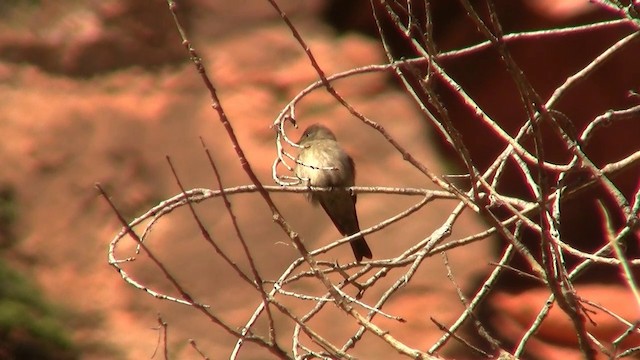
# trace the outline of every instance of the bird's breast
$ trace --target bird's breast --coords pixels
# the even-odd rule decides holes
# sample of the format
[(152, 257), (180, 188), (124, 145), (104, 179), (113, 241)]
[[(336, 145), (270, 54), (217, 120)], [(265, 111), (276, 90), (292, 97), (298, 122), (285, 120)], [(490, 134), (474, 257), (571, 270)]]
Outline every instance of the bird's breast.
[(348, 159), (348, 156), (335, 142), (323, 141), (316, 144), (311, 144), (300, 153), (298, 160), (301, 164), (296, 164), (296, 175), (303, 179), (308, 179), (309, 185), (319, 187), (348, 186), (353, 186), (353, 170)]

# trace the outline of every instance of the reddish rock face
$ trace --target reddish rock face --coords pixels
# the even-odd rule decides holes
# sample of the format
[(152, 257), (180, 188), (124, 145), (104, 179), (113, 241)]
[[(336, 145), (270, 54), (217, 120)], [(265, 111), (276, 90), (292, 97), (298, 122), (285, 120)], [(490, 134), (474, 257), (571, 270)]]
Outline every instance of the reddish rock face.
[[(544, 103), (566, 80), (636, 29), (628, 23), (569, 35), (507, 41), (507, 47), (515, 61)], [(571, 135), (583, 131), (595, 118), (612, 110), (630, 109), (639, 105), (640, 68), (630, 60), (640, 58), (640, 48), (635, 40), (602, 62), (595, 71), (582, 78), (554, 104), (553, 109), (561, 113), (566, 131)], [(468, 55), (442, 58), (439, 64), (488, 115), (513, 137), (527, 117), (516, 87), (496, 49), (487, 48)], [(584, 1), (494, 1), (504, 33), (566, 27), (620, 18), (614, 12)], [(621, 229), (627, 220), (611, 195), (601, 186), (596, 186), (562, 203), (561, 238), (576, 248), (591, 253), (607, 243), (606, 228), (598, 202), (604, 204), (614, 229)], [(475, 164), (481, 171), (485, 170), (506, 145), (460, 98), (456, 92), (441, 81), (433, 80), (439, 99), (443, 102), (454, 125), (461, 134)], [(598, 168), (620, 160), (639, 151), (640, 115), (637, 111), (623, 120), (619, 120), (597, 130), (591, 140), (581, 148)], [(434, 40), (440, 51), (457, 49), (485, 40), (460, 4), (454, 1), (430, 1)], [(529, 304), (540, 290), (537, 283), (507, 271), (497, 286), (506, 292), (494, 298), (491, 306), (502, 310), (511, 303), (515, 312), (523, 304)], [(576, 280), (580, 283), (588, 283), (587, 290), (596, 288), (612, 297), (622, 293), (628, 295), (619, 266), (599, 265), (592, 267)], [(358, 5), (334, 1), (325, 14), (342, 31), (354, 29), (376, 34), (375, 24), (367, 15), (354, 11), (343, 11)], [(545, 159), (557, 163), (566, 163), (574, 156), (551, 126), (542, 123)], [(609, 178), (631, 205), (640, 188), (640, 165), (635, 164)], [(534, 198), (517, 168), (508, 165), (498, 189), (501, 193), (528, 199)], [(399, 31), (390, 30), (386, 33), (393, 53), (398, 57), (414, 57), (411, 46)], [(624, 240), (627, 257), (634, 259), (640, 257), (640, 231), (636, 228)], [(525, 232), (525, 243), (535, 256), (540, 260), (540, 236), (531, 232)], [(570, 172), (563, 185), (575, 184), (591, 176), (580, 166)], [(434, 136), (435, 140), (454, 162), (460, 160), (441, 137)], [(615, 309), (621, 307), (630, 314), (637, 310), (637, 304), (630, 300), (614, 304)], [(561, 326), (553, 318), (548, 320), (546, 329), (564, 329), (569, 334), (575, 334)], [(565, 255), (567, 267), (570, 271), (581, 261), (575, 257)], [(495, 327), (497, 332), (512, 339), (518, 338), (508, 330), (501, 324)], [(475, 9), (486, 16), (486, 3), (481, 1), (471, 1)], [(530, 272), (528, 264), (520, 257), (511, 264)], [(541, 358), (566, 358), (558, 353), (536, 353)], [(530, 324), (535, 317), (533, 310), (521, 319), (523, 324)], [(413, 13), (419, 17), (424, 14), (420, 4), (414, 4)], [(523, 143), (529, 151), (533, 151), (533, 141), (529, 139)], [(389, 19), (382, 15), (386, 30), (391, 28)], [(547, 172), (548, 179), (557, 179), (557, 173)], [(507, 216), (508, 212), (494, 209), (498, 215)], [(552, 335), (530, 348), (551, 340)], [(519, 293), (509, 300), (507, 293)], [(597, 288), (599, 282), (610, 286)], [(579, 358), (580, 352), (573, 352), (573, 356)], [(607, 336), (617, 333), (613, 329)]]
[[(28, 32), (6, 31), (0, 38), (0, 61), (19, 63), (30, 63), (48, 72), (70, 76), (85, 77), (101, 74), (123, 68), (138, 66), (151, 70), (162, 66), (179, 64), (185, 61), (184, 50), (165, 1), (156, 0), (140, 2), (106, 1), (90, 9), (59, 2), (46, 3), (39, 11), (32, 10), (32, 16), (24, 22), (38, 30)], [(184, 18), (184, 24), (188, 30), (191, 20), (186, 11), (178, 11)], [(189, 2), (181, 2), (181, 9), (189, 9)]]
[[(3, 165), (2, 180), (15, 186), (20, 209), (17, 244), (7, 252), (13, 265), (33, 275), (51, 299), (79, 312), (87, 322), (71, 325), (79, 343), (101, 344), (87, 350), (88, 358), (148, 358), (157, 345), (156, 313), (164, 314), (177, 358), (193, 358), (185, 340), (194, 337), (209, 356), (228, 353), (235, 341), (188, 308), (160, 301), (130, 287), (106, 263), (106, 245), (121, 226), (101, 199), (97, 199), (92, 184), (100, 181), (130, 219), (162, 200), (179, 192), (166, 166), (165, 155), (170, 155), (188, 187), (216, 187), (198, 137), (208, 145), (228, 187), (248, 182), (214, 112), (206, 91), (181, 44), (164, 1), (119, 1), (80, 6), (74, 1), (43, 2), (43, 7), (27, 9), (25, 22), (0, 22), (0, 161)], [(251, 164), (265, 183), (271, 183), (270, 172), (275, 153), (271, 123), (287, 101), (319, 76), (267, 2), (195, 1), (180, 1), (182, 19), (216, 86)], [(182, 212), (155, 229), (152, 243), (164, 259), (203, 301), (217, 306), (226, 320), (241, 327), (260, 300), (252, 289), (236, 280), (207, 247), (190, 217)], [(353, 118), (323, 91), (316, 91), (298, 108), (300, 125), (322, 122), (330, 126), (358, 165), (356, 184), (425, 187), (428, 182), (376, 133)], [(409, 320), (405, 323), (381, 318), (377, 321), (399, 339), (418, 348), (428, 347), (443, 333), (427, 319), (431, 316), (448, 325), (464, 310), (438, 256), (428, 260), (406, 290), (397, 295), (383, 310)], [(390, 85), (387, 74), (374, 74), (336, 83), (339, 91), (362, 112), (370, 115), (438, 174), (447, 173), (432, 145), (442, 145), (404, 93)], [(622, 27), (554, 39), (509, 43), (513, 56), (543, 98), (630, 29)], [(626, 93), (640, 84), (640, 66), (629, 66), (629, 59), (640, 58), (635, 45), (614, 56), (561, 100), (557, 107), (581, 130), (594, 116), (638, 103)], [(442, 64), (489, 115), (511, 132), (519, 128), (524, 115), (511, 82), (495, 52), (487, 50), (466, 57), (444, 59)], [(295, 20), (323, 69), (329, 73), (386, 61), (376, 41), (352, 33), (338, 37), (318, 19), (325, 2), (290, 0), (281, 5)], [(242, 194), (232, 200), (260, 267), (271, 280), (299, 254), (272, 222), (267, 207)], [(366, 237), (377, 257), (393, 257), (417, 243), (442, 223), (452, 208), (451, 203), (436, 201), (407, 221)], [(506, 31), (544, 28), (594, 20), (606, 16), (580, 7), (542, 7), (530, 2), (498, 1)], [(520, 330), (532, 321), (536, 310), (523, 311), (521, 304), (536, 303), (545, 295), (517, 278), (509, 278), (487, 307), (502, 315), (488, 322), (502, 338), (516, 342), (509, 324)], [(595, 189), (565, 204), (563, 235), (585, 252), (603, 244), (603, 227), (593, 199), (611, 200)], [(480, 169), (503, 147), (442, 83), (435, 85)], [(585, 148), (597, 165), (610, 163), (638, 150), (639, 120), (616, 123), (602, 129)], [(276, 195), (276, 202), (308, 245), (317, 249), (340, 235), (296, 194)], [(434, 35), (445, 50), (473, 43), (481, 38), (451, 1), (433, 1), (441, 29)], [(464, 290), (493, 269), (489, 241), (450, 251), (449, 260)], [(370, 226), (410, 206), (414, 200), (361, 194), (357, 206), (362, 226)], [(578, 353), (552, 329), (567, 329), (562, 316), (553, 316), (529, 350), (543, 358), (560, 358), (558, 353)], [(244, 259), (221, 203), (215, 200), (198, 207), (213, 235), (222, 238), (232, 255)], [(315, 328), (339, 342), (353, 333), (355, 326), (335, 327), (337, 311), (317, 318)], [(624, 287), (588, 285), (578, 288), (578, 294), (597, 299), (628, 299)], [(143, 259), (129, 270), (148, 285), (169, 291), (164, 279)], [(381, 341), (367, 335), (353, 353), (362, 358), (375, 358), (390, 349)], [(640, 166), (612, 178), (628, 198), (639, 188)], [(466, 213), (453, 232), (458, 238), (484, 228), (480, 221)], [(510, 169), (500, 189), (517, 197), (526, 194), (521, 180)], [(550, 160), (565, 161), (568, 157), (551, 132), (545, 134)], [(618, 268), (605, 268), (588, 274), (582, 280), (618, 281)], [(599, 317), (598, 336), (608, 339), (621, 330)], [(325, 260), (352, 261), (347, 245), (327, 253)], [(635, 304), (630, 300), (608, 304), (626, 315)], [(265, 358), (264, 350), (249, 347), (245, 358)], [(628, 239), (628, 255), (637, 256), (637, 239)], [(121, 251), (134, 253), (135, 245), (128, 242)], [(615, 226), (621, 224), (619, 213), (612, 211)], [(534, 249), (537, 240), (530, 235), (529, 244)], [(307, 304), (293, 308), (303, 314)], [(355, 17), (370, 13), (359, 8)], [(513, 296), (511, 289), (528, 290)]]
[[(635, 30), (628, 23), (615, 26), (566, 35), (507, 41), (509, 51), (526, 78), (543, 101), (547, 100), (559, 86), (619, 40)], [(640, 67), (631, 65), (629, 60), (640, 56), (640, 48), (630, 43), (605, 61), (592, 73), (580, 80), (555, 103), (553, 109), (559, 111), (566, 120), (568, 133), (581, 132), (595, 118), (611, 110), (627, 109), (638, 104), (640, 97), (631, 93), (639, 91)], [(527, 117), (515, 84), (496, 49), (486, 48), (470, 54), (458, 56), (446, 56), (440, 60), (440, 65), (487, 114), (513, 137)], [(495, 6), (504, 33), (545, 29), (619, 19), (616, 15), (600, 7), (580, 1), (496, 1)], [(562, 237), (578, 248), (591, 253), (605, 242), (604, 231), (596, 200), (603, 201), (610, 212), (615, 227), (621, 227), (625, 220), (611, 198), (598, 186), (563, 204)], [(452, 89), (442, 82), (434, 80), (438, 94), (455, 126), (461, 134), (475, 164), (482, 172), (507, 145), (487, 125), (483, 123)], [(431, 1), (434, 41), (442, 52), (464, 47), (486, 40), (457, 1)], [(598, 130), (591, 140), (583, 148), (587, 156), (599, 167), (618, 161), (639, 150), (640, 121), (637, 114)], [(357, 12), (345, 12), (340, 2), (333, 2), (325, 14), (340, 30), (354, 29), (374, 33), (375, 23), (369, 17)], [(573, 155), (551, 126), (542, 124), (545, 156), (548, 161), (566, 164)], [(635, 166), (611, 178), (630, 203), (640, 187), (640, 166)], [(530, 199), (532, 195), (515, 168), (508, 165), (499, 192)], [(392, 30), (388, 18), (382, 16), (393, 53), (399, 58), (415, 56), (411, 46), (401, 34)], [(617, 277), (608, 269), (597, 267), (586, 277), (586, 281)], [(626, 240), (630, 257), (638, 257), (638, 231)], [(570, 184), (589, 174), (578, 166), (566, 180)], [(452, 155), (451, 161), (459, 161), (442, 137), (434, 136), (443, 151)], [(486, 17), (486, 6), (472, 1), (478, 11)], [(537, 240), (532, 233), (527, 242), (535, 252)], [(424, 14), (424, 8), (418, 5), (412, 9), (418, 17)], [(523, 143), (529, 151), (533, 151), (533, 143), (531, 138)], [(546, 175), (553, 181), (558, 175), (550, 172)], [(569, 268), (576, 263), (569, 260)]]
[[(62, 32), (37, 37), (20, 27), (0, 34), (3, 49), (15, 48), (19, 58), (0, 52), (0, 151), (3, 180), (13, 185), (20, 211), (16, 243), (7, 256), (13, 265), (33, 275), (50, 299), (78, 312), (88, 323), (70, 324), (79, 344), (99, 344), (84, 351), (87, 358), (148, 358), (157, 345), (157, 313), (170, 324), (170, 349), (181, 358), (193, 358), (192, 349), (183, 345), (192, 337), (209, 357), (230, 353), (235, 341), (190, 308), (160, 301), (128, 285), (106, 263), (107, 245), (121, 226), (92, 186), (99, 181), (130, 220), (161, 200), (179, 192), (164, 159), (169, 154), (187, 187), (217, 187), (199, 138), (203, 138), (222, 173), (226, 187), (249, 182), (211, 106), (210, 96), (184, 52), (181, 66), (157, 68), (143, 66), (146, 54), (131, 48), (136, 30), (157, 29), (161, 34), (146, 34), (155, 39), (176, 31), (172, 25), (136, 23), (136, 7), (123, 0), (79, 8), (66, 6), (59, 16), (78, 16), (79, 34)], [(192, 40), (200, 53), (251, 165), (265, 184), (273, 184), (270, 168), (276, 155), (273, 130), (269, 127), (285, 103), (318, 77), (307, 57), (268, 5), (250, 9), (225, 2), (202, 7)], [(187, 281), (195, 296), (217, 307), (221, 315), (235, 326), (242, 326), (260, 301), (253, 289), (234, 277), (201, 237), (190, 216), (178, 213), (153, 230), (153, 246), (170, 268)], [(358, 166), (358, 185), (425, 186), (424, 177), (412, 167), (376, 132), (357, 121), (322, 90), (313, 93), (297, 108), (300, 127), (319, 121), (332, 128)], [(370, 115), (438, 173), (443, 173), (433, 150), (426, 146), (423, 122), (409, 100), (388, 84), (388, 74), (376, 73), (336, 83), (337, 90), (361, 111)], [(356, 34), (337, 38), (317, 20), (318, 5), (301, 7), (298, 0), (283, 5), (309, 32), (304, 36), (324, 70), (331, 73), (385, 61), (375, 41)], [(264, 277), (274, 279), (300, 254), (274, 225), (268, 208), (250, 194), (230, 199)], [(400, 294), (389, 304), (407, 317), (425, 305), (442, 321), (452, 322), (460, 310), (439, 305), (455, 300), (455, 292), (444, 275), (441, 261), (428, 262), (415, 278), (416, 290)], [(393, 257), (420, 241), (451, 212), (452, 202), (436, 202), (420, 211), (418, 221), (395, 225), (366, 237), (379, 257)], [(275, 201), (309, 248), (318, 248), (340, 237), (328, 218), (306, 204), (301, 194), (275, 194)], [(357, 204), (361, 225), (368, 227), (415, 204), (416, 198), (361, 194)], [(221, 202), (214, 200), (200, 209), (210, 230), (239, 261), (246, 261)], [(488, 265), (470, 259), (489, 252), (486, 243), (449, 254), (463, 285)], [(441, 332), (427, 321), (417, 320), (400, 330), (397, 320), (388, 323), (403, 341), (416, 344), (437, 339)], [(356, 329), (350, 325), (336, 328), (333, 311), (317, 318), (314, 328), (336, 341), (344, 341)], [(128, 271), (147, 285), (171, 291), (143, 255)], [(97, 47), (101, 55), (85, 64), (74, 54), (87, 53), (86, 39), (107, 39), (114, 45)], [(355, 352), (368, 359), (388, 346), (368, 336)], [(323, 255), (324, 260), (346, 263), (354, 259), (347, 245)], [(58, 13), (52, 4), (26, 13), (32, 22)], [(477, 219), (465, 215), (457, 234), (479, 230)], [(266, 358), (265, 350), (249, 346), (242, 358)], [(117, 254), (134, 255), (135, 245), (127, 240)], [(290, 304), (299, 315), (308, 310), (304, 302)], [(308, 283), (304, 291), (321, 292), (316, 283)], [(162, 46), (182, 48), (179, 41), (167, 40)], [(293, 325), (283, 322), (282, 332), (290, 335)], [(367, 302), (382, 295), (381, 289), (368, 295)], [(405, 307), (418, 294), (420, 306)], [(43, 52), (27, 57), (29, 47)], [(420, 339), (412, 339), (413, 329), (420, 329)], [(287, 129), (293, 139), (301, 135), (294, 129)], [(122, 49), (132, 50), (120, 59)], [(381, 282), (387, 287), (392, 276)], [(112, 36), (124, 32), (129, 36)]]

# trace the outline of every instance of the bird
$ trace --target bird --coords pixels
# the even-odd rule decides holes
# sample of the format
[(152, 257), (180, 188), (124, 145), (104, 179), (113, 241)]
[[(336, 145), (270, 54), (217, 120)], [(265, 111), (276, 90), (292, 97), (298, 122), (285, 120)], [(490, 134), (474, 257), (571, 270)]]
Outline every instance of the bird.
[[(357, 195), (344, 188), (354, 186), (355, 182), (355, 166), (352, 158), (339, 145), (333, 132), (325, 126), (320, 124), (314, 124), (306, 128), (297, 144), (302, 147), (298, 155), (294, 171), (295, 175), (309, 186), (316, 187), (324, 187), (333, 188), (329, 191), (306, 192), (305, 197), (314, 205), (320, 205), (330, 218), (340, 233), (344, 236), (350, 236), (360, 231), (356, 208)], [(372, 252), (363, 236), (358, 236), (350, 241), (356, 261), (359, 262), (364, 258), (372, 259)]]

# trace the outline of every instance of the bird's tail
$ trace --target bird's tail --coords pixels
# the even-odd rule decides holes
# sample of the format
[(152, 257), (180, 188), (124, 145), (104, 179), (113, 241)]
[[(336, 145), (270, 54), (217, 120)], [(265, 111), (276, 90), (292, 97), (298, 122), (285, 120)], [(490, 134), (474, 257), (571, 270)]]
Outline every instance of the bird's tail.
[(360, 236), (360, 237), (354, 239), (349, 242), (351, 246), (357, 262), (361, 261), (363, 257), (370, 259), (372, 258), (372, 253), (367, 243), (364, 238), (365, 237)]
[[(336, 227), (342, 235), (347, 236), (360, 232), (359, 224), (356, 211), (354, 198), (347, 191), (336, 191), (329, 193), (322, 193), (319, 203), (329, 216)], [(370, 259), (372, 258), (372, 253), (368, 245), (363, 236), (360, 236), (350, 241), (351, 246), (357, 262), (361, 261), (363, 257)]]

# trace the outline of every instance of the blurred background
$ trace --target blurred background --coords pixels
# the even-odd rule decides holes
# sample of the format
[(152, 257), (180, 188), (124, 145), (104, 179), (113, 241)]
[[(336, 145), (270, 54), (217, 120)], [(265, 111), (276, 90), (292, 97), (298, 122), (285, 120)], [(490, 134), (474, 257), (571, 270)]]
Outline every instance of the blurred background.
[[(93, 185), (99, 181), (129, 221), (179, 191), (164, 158), (170, 156), (186, 188), (217, 187), (199, 138), (211, 151), (226, 187), (249, 183), (211, 104), (208, 94), (182, 45), (165, 1), (12, 0), (0, 2), (0, 270), (0, 359), (139, 359), (152, 357), (159, 341), (158, 314), (169, 324), (168, 348), (172, 359), (200, 358), (186, 341), (193, 338), (210, 358), (228, 357), (235, 340), (190, 308), (160, 300), (130, 286), (107, 263), (107, 246), (121, 226)], [(274, 9), (265, 1), (179, 0), (177, 14), (205, 65), (250, 162), (263, 184), (272, 184), (271, 166), (276, 154), (272, 122), (293, 96), (318, 78), (309, 61)], [(227, 321), (240, 328), (261, 300), (247, 285), (229, 275), (230, 270), (201, 237), (186, 208), (159, 223), (150, 238), (153, 248), (200, 302), (209, 304)], [(327, 74), (387, 61), (379, 41), (368, 1), (288, 0), (277, 2), (289, 15)], [(456, 173), (460, 164), (390, 73), (372, 73), (336, 82), (337, 90), (360, 111), (381, 124), (423, 163), (438, 174)], [(319, 121), (332, 128), (358, 166), (358, 186), (435, 187), (409, 164), (376, 132), (359, 122), (321, 89), (310, 95), (297, 109), (300, 127)], [(410, 320), (405, 325), (381, 319), (378, 323), (411, 346), (426, 349), (443, 334), (428, 318), (450, 325), (463, 310), (440, 257), (435, 256), (422, 267), (408, 288), (400, 292), (383, 310)], [(625, 25), (602, 30), (513, 44), (513, 55), (543, 98), (632, 29)], [(563, 99), (559, 107), (580, 125), (609, 110), (630, 107), (634, 102), (628, 91), (639, 88), (640, 68), (631, 60), (640, 58), (638, 42), (604, 64), (600, 70)], [(522, 106), (496, 53), (481, 51), (442, 64), (484, 110), (507, 129), (517, 130), (523, 118)], [(620, 18), (587, 0), (495, 0), (505, 32), (546, 29)], [(260, 270), (266, 279), (275, 279), (299, 254), (273, 222), (268, 208), (255, 193), (232, 196), (231, 200)], [(518, 340), (548, 296), (523, 279), (505, 277), (486, 309), (492, 326), (505, 344)], [(393, 257), (430, 235), (446, 218), (456, 202), (436, 201), (406, 220), (368, 237), (375, 258)], [(340, 236), (321, 210), (310, 207), (299, 194), (275, 194), (274, 198), (289, 222), (313, 249)], [(483, 41), (457, 1), (432, 1), (435, 40), (444, 52)], [(449, 262), (461, 287), (470, 293), (492, 269), (502, 246), (497, 238), (450, 251)], [(485, 141), (489, 135), (446, 87), (439, 89), (478, 166), (483, 170), (504, 144)], [(599, 165), (617, 160), (638, 149), (639, 120), (613, 125), (589, 145)], [(567, 237), (588, 251), (604, 242), (592, 195), (574, 203), (567, 211)], [(584, 292), (624, 314), (633, 313), (627, 292), (618, 283), (617, 269), (601, 269), (584, 278)], [(530, 358), (581, 358), (572, 341), (561, 336), (572, 328), (558, 315), (529, 347)], [(249, 269), (220, 199), (213, 199), (196, 206), (212, 234), (244, 269)], [(409, 207), (416, 199), (361, 194), (357, 206), (362, 227), (369, 227)], [(337, 325), (341, 315), (336, 310), (314, 320), (314, 328), (335, 341), (346, 340), (356, 325)], [(170, 286), (143, 257), (125, 268), (146, 285), (172, 294)], [(390, 350), (380, 340), (366, 335), (353, 354), (367, 360)], [(452, 240), (481, 231), (486, 226), (470, 212), (455, 226)], [(626, 195), (637, 191), (640, 170), (637, 166), (615, 179)], [(352, 261), (350, 250), (343, 245), (324, 255), (324, 260)], [(411, 49), (396, 35), (389, 33), (395, 56), (412, 56)], [(271, 355), (249, 344), (240, 358), (261, 359)], [(518, 197), (523, 190), (517, 178), (506, 182), (504, 191)], [(313, 304), (291, 301), (291, 307), (303, 315)], [(123, 241), (121, 257), (132, 256), (136, 244)], [(452, 344), (445, 354), (474, 358)], [(634, 255), (638, 245), (631, 240), (628, 251)], [(317, 284), (309, 284), (308, 292), (318, 291)], [(292, 128), (290, 136), (296, 140), (300, 133)], [(617, 225), (622, 221), (619, 214), (612, 214)], [(283, 321), (284, 334), (293, 327)]]

